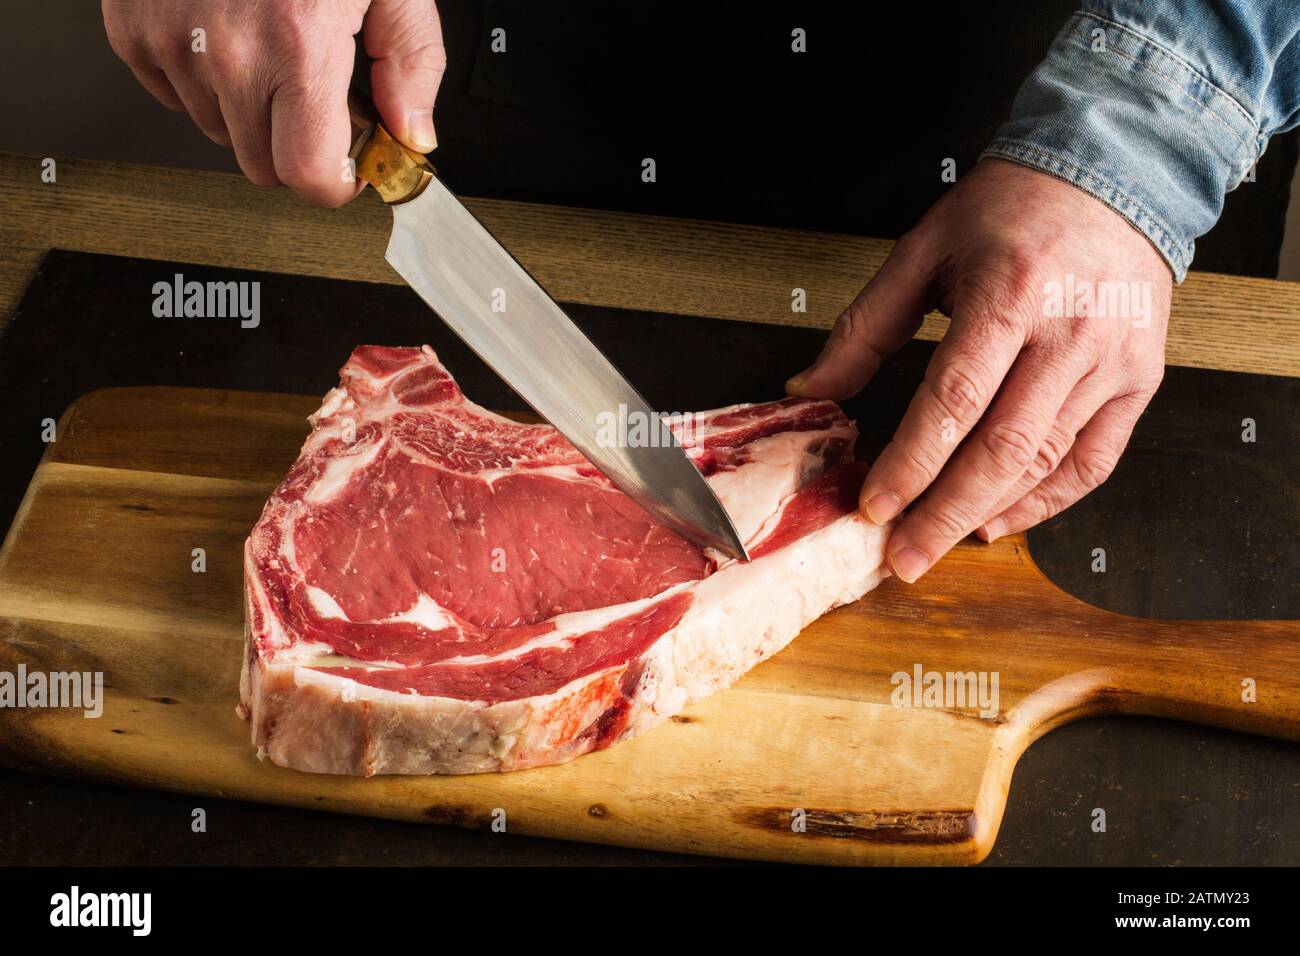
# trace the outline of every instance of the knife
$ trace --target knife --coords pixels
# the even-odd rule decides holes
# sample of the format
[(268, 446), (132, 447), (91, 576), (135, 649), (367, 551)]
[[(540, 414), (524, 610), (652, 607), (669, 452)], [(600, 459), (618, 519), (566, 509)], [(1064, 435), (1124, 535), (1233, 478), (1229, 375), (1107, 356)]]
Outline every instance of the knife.
[[(385, 259), (452, 330), (540, 415), (570, 441), (609, 480), (658, 521), (695, 543), (747, 561), (749, 557), (729, 515), (665, 422), (530, 275), (440, 181), (425, 157), (402, 146), (384, 127), (371, 104), (354, 89), (349, 96), (352, 137), (351, 157), (358, 177), (373, 186), (393, 211), (394, 223)], [(632, 444), (626, 440), (626, 422), (644, 423), (646, 440)], [(611, 442), (609, 423), (618, 423)]]

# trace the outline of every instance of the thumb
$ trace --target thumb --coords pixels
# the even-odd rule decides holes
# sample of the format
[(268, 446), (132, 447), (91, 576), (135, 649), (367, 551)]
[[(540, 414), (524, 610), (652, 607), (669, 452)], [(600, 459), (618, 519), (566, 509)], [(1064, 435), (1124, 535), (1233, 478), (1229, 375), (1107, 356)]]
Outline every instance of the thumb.
[(432, 109), (446, 64), (440, 21), (433, 0), (373, 0), (365, 17), (363, 35), (366, 52), (372, 58), (371, 76), (372, 98), (389, 132), (410, 149), (423, 153), (431, 151), (437, 143), (432, 120)]
[(886, 356), (900, 348), (910, 340), (919, 328), (928, 306), (928, 271), (913, 252), (914, 240), (898, 243), (878, 272), (838, 318), (822, 351), (813, 366), (787, 381), (785, 390), (792, 396), (813, 398), (846, 399), (860, 391), (876, 372)]

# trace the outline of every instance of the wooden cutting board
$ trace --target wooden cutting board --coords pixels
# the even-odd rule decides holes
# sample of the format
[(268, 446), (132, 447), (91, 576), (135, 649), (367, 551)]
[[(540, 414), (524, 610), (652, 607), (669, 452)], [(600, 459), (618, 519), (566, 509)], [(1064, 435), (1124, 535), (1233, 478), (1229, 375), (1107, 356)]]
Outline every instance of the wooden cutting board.
[[(107, 691), (102, 718), (62, 709), (0, 710), (0, 758), (22, 768), (170, 790), (393, 818), (487, 828), (503, 817), (508, 832), (711, 855), (824, 863), (974, 863), (986, 856), (996, 837), (1016, 759), (1034, 739), (1067, 721), (1108, 712), (1160, 715), (1300, 740), (1300, 624), (1294, 621), (1174, 622), (1131, 618), (1090, 607), (1058, 589), (1037, 570), (1022, 536), (960, 546), (913, 588), (890, 580), (860, 602), (827, 615), (740, 682), (641, 738), (563, 765), (509, 774), (432, 778), (340, 778), (295, 772), (257, 761), (235, 707), (242, 646), (241, 546), (262, 505), (299, 450), (316, 397), (153, 387), (109, 389), (88, 394), (65, 413), (0, 553), (0, 671), (103, 671)], [(985, 719), (975, 706), (895, 706), (896, 673), (913, 674), (979, 672), (999, 679), (997, 716)], [(206, 572), (192, 571), (194, 548), (205, 549)]]

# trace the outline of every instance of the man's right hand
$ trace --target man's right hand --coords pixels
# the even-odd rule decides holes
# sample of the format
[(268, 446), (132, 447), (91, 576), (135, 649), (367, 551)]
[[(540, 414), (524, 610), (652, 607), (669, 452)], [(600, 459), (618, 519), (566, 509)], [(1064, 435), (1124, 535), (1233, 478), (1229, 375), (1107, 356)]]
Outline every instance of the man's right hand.
[(373, 99), (388, 130), (411, 149), (424, 153), (436, 146), (431, 110), (446, 63), (440, 26), (433, 0), (321, 0), (313, 5), (272, 0), (102, 0), (108, 42), (149, 92), (171, 109), (187, 111), (210, 140), (233, 148), (244, 174), (261, 186), (287, 185), (316, 206), (338, 206), (355, 197), (361, 186), (352, 179), (347, 161), (351, 136), (346, 100), (354, 62), (354, 36), (360, 32), (373, 63), (371, 77)]

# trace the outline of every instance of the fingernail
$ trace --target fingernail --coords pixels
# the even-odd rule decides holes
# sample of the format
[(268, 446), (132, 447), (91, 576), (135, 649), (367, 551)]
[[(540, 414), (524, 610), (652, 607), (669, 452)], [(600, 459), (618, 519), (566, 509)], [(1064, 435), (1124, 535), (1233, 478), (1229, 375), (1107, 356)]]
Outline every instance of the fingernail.
[(802, 389), (812, 370), (811, 367), (787, 380), (785, 385), (787, 393), (796, 393)]
[(864, 505), (867, 517), (877, 525), (882, 525), (893, 519), (901, 512), (904, 503), (900, 496), (891, 492), (875, 494)]
[(1006, 533), (1007, 526), (1005, 520), (1001, 516), (990, 519), (977, 533), (986, 543), (991, 543)]
[(417, 108), (409, 111), (407, 119), (407, 135), (413, 148), (421, 152), (427, 152), (433, 150), (437, 144), (436, 137), (433, 126), (431, 109), (421, 109)]
[(893, 571), (900, 579), (909, 584), (913, 583), (929, 569), (930, 562), (926, 555), (914, 547), (906, 547), (892, 556), (890, 563)]

